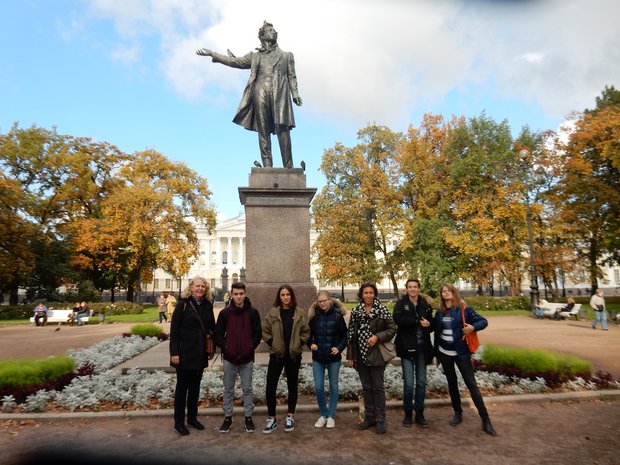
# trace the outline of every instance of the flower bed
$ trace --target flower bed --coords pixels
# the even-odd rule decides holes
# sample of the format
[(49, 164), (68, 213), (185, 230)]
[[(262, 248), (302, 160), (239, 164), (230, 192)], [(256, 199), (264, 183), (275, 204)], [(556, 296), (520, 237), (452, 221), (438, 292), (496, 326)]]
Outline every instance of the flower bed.
[[(76, 367), (91, 363), (94, 367), (93, 375), (77, 377), (61, 391), (40, 391), (28, 397), (24, 403), (17, 405), (11, 395), (2, 399), (2, 410), (21, 412), (126, 409), (171, 408), (174, 394), (175, 376), (162, 371), (150, 372), (133, 368), (124, 375), (110, 369), (160, 342), (155, 338), (142, 338), (138, 336), (123, 337), (119, 336), (102, 342), (89, 348), (69, 351), (69, 355), (76, 359)], [(531, 380), (491, 372), (477, 371), (476, 379), (482, 391), (487, 394), (520, 394), (541, 393), (550, 391), (543, 378)], [(217, 368), (210, 368), (204, 371), (200, 392), (201, 408), (221, 404), (223, 392), (222, 371)], [(343, 366), (340, 372), (339, 387), (341, 400), (356, 401), (361, 392), (361, 385), (356, 370)], [(441, 369), (432, 365), (427, 368), (427, 398), (447, 398), (447, 383)], [(401, 367), (387, 365), (385, 373), (386, 396), (391, 399), (402, 399), (403, 385)], [(265, 404), (266, 366), (255, 365), (253, 376), (255, 403)], [(299, 374), (299, 390), (301, 395), (314, 396), (314, 385), (311, 365), (302, 365)], [(596, 390), (598, 385), (594, 381), (578, 378), (560, 385), (559, 390), (566, 391)], [(281, 377), (277, 389), (278, 397), (286, 396), (286, 381)], [(240, 386), (237, 381), (235, 399), (240, 402), (242, 395)], [(462, 391), (467, 390), (459, 374), (459, 386)], [(619, 387), (615, 380), (610, 387)], [(480, 351), (474, 357), (479, 358)]]

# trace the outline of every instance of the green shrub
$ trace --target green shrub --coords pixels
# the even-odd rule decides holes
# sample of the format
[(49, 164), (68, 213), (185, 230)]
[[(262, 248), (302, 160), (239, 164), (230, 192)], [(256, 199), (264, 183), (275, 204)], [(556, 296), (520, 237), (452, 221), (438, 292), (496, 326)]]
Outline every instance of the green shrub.
[(0, 361), (0, 388), (21, 387), (43, 383), (72, 373), (75, 367), (75, 360), (67, 356), (58, 356), (42, 359), (19, 359)]
[(93, 310), (93, 314), (103, 313), (107, 315), (139, 314), (143, 313), (143, 306), (135, 303), (124, 301), (103, 303), (94, 303), (89, 306)]
[(591, 363), (587, 361), (574, 356), (555, 353), (542, 349), (528, 349), (510, 348), (493, 345), (486, 345), (482, 355), (482, 362), (486, 365), (512, 367), (526, 374), (531, 373), (544, 373), (549, 372), (561, 375), (574, 375), (580, 373), (591, 373), (592, 368)]
[(509, 297), (476, 296), (475, 296), (469, 296), (464, 298), (466, 303), (477, 311), (492, 311), (519, 310), (530, 310), (530, 302), (528, 298), (523, 296)]
[(160, 336), (163, 332), (162, 327), (152, 324), (139, 324), (131, 327), (130, 332), (131, 335), (138, 335), (144, 337), (156, 337)]
[(0, 306), (0, 320), (14, 320), (25, 319), (30, 318), (33, 314), (33, 310), (34, 306), (17, 305), (19, 306)]

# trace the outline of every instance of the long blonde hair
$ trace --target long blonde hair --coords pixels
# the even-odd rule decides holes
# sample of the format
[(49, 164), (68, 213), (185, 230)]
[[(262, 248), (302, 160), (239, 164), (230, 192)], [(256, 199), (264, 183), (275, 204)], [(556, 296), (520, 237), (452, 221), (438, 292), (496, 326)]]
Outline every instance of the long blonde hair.
[(441, 285), (439, 292), (440, 302), (439, 308), (443, 314), (447, 313), (449, 309), (446, 305), (442, 295), (442, 289), (446, 288), (451, 291), (453, 296), (452, 301), (452, 306), (455, 306), (460, 309), (466, 305), (459, 292), (457, 288), (453, 284), (445, 283)]
[(210, 301), (212, 300), (212, 292), (210, 286), (208, 282), (205, 278), (200, 276), (196, 276), (190, 280), (186, 288), (184, 288), (181, 294), (181, 298), (186, 299), (192, 294), (191, 289), (193, 285), (194, 285), (196, 281), (201, 280), (205, 285), (206, 289), (205, 298)]

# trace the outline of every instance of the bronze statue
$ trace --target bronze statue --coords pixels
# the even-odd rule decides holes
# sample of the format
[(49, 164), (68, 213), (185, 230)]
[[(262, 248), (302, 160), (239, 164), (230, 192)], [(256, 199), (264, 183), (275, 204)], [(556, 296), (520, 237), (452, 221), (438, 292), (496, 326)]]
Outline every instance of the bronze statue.
[[(263, 167), (273, 167), (271, 147), (271, 134), (277, 134), (284, 168), (293, 168), (290, 131), (295, 125), (291, 96), (295, 105), (302, 106), (302, 101), (298, 92), (293, 53), (280, 50), (277, 43), (277, 33), (272, 24), (265, 21), (258, 34), (261, 44), (256, 50), (237, 59), (229, 50), (226, 56), (204, 48), (197, 51), (198, 55), (212, 57), (213, 62), (241, 69), (251, 69), (250, 76), (233, 122), (258, 133), (260, 150)], [(260, 166), (258, 162), (253, 163)]]

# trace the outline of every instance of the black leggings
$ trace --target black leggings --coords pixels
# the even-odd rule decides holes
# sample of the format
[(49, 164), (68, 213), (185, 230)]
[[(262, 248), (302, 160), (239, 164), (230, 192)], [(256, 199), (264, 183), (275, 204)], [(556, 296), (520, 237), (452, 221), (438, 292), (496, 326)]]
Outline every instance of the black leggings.
[(266, 398), (268, 410), (268, 414), (271, 418), (276, 416), (276, 394), (278, 382), (283, 369), (286, 369), (286, 376), (288, 392), (288, 413), (295, 413), (298, 395), (298, 376), (301, 363), (301, 355), (293, 359), (287, 358), (279, 358), (272, 354), (269, 359), (266, 387)]
[(457, 413), (462, 413), (461, 399), (458, 387), (458, 381), (456, 373), (455, 364), (458, 368), (469, 391), (473, 402), (478, 410), (480, 417), (484, 418), (488, 418), (488, 414), (480, 391), (476, 383), (474, 370), (470, 356), (463, 359), (453, 356), (449, 356), (439, 352), (439, 359), (448, 383), (449, 392), (453, 409)]

